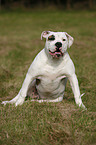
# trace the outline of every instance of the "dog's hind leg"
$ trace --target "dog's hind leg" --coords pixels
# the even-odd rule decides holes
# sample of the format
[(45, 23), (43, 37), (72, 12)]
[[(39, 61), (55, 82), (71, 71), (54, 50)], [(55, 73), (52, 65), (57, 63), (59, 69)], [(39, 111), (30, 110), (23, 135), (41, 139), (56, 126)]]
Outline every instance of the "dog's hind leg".
[(30, 101), (35, 101), (40, 103), (47, 102), (61, 102), (63, 100), (63, 96), (61, 96), (55, 99), (49, 100), (45, 100), (41, 99), (43, 100), (37, 100), (33, 99)]
[(37, 80), (36, 78), (30, 85), (28, 89), (27, 94), (26, 101), (27, 99), (28, 98), (35, 99), (39, 99), (39, 95), (36, 88)]

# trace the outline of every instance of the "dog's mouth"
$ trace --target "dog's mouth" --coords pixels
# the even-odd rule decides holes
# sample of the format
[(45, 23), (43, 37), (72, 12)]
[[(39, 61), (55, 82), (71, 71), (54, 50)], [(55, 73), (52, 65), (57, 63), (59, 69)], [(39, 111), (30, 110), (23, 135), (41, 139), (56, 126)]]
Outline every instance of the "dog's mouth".
[(56, 49), (53, 53), (50, 49), (49, 52), (49, 54), (54, 57), (57, 58), (59, 58), (63, 56), (65, 54), (63, 53), (62, 52), (60, 49)]

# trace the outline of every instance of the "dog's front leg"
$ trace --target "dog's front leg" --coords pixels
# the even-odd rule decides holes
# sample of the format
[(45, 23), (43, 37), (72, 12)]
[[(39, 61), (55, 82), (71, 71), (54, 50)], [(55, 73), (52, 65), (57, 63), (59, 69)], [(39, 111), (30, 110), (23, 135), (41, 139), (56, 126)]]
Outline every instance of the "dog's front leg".
[(16, 107), (18, 105), (22, 105), (24, 101), (26, 96), (27, 96), (27, 92), (31, 82), (33, 81), (33, 78), (28, 72), (24, 81), (21, 89), (18, 94), (18, 96), (19, 94), (18, 99), (15, 103)]
[(36, 77), (34, 77), (29, 73), (28, 72), (23, 83), (22, 87), (19, 92), (17, 96), (11, 100), (9, 101), (3, 101), (2, 104), (6, 105), (7, 103), (11, 104), (15, 104), (15, 106), (20, 105), (22, 105), (24, 102), (25, 98), (27, 94), (28, 89), (30, 84), (34, 79)]
[(80, 106), (79, 107), (85, 108), (84, 103), (83, 105), (82, 98), (81, 100), (82, 94), (80, 97), (80, 92), (78, 82), (76, 75), (77, 74), (73, 74), (73, 75), (69, 77), (69, 80), (73, 91), (76, 104)]

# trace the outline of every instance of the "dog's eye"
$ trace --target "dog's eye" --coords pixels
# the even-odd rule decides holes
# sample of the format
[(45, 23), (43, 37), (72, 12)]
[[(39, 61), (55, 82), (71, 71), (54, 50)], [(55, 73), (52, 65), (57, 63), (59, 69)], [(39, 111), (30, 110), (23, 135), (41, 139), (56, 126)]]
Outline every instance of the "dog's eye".
[(48, 40), (52, 41), (55, 40), (55, 36), (53, 35), (52, 35), (48, 37)]
[(66, 39), (63, 39), (63, 41), (66, 41)]

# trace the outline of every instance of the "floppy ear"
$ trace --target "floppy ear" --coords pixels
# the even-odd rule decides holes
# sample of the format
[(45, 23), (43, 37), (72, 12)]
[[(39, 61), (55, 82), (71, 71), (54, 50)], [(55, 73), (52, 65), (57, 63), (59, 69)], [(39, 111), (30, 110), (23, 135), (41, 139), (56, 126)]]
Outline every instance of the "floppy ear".
[(43, 31), (41, 34), (41, 41), (43, 36), (44, 39), (45, 38), (47, 38), (50, 32), (51, 31)]
[(74, 38), (70, 36), (66, 31), (65, 33), (68, 39), (68, 47), (71, 48), (69, 47), (73, 44)]

